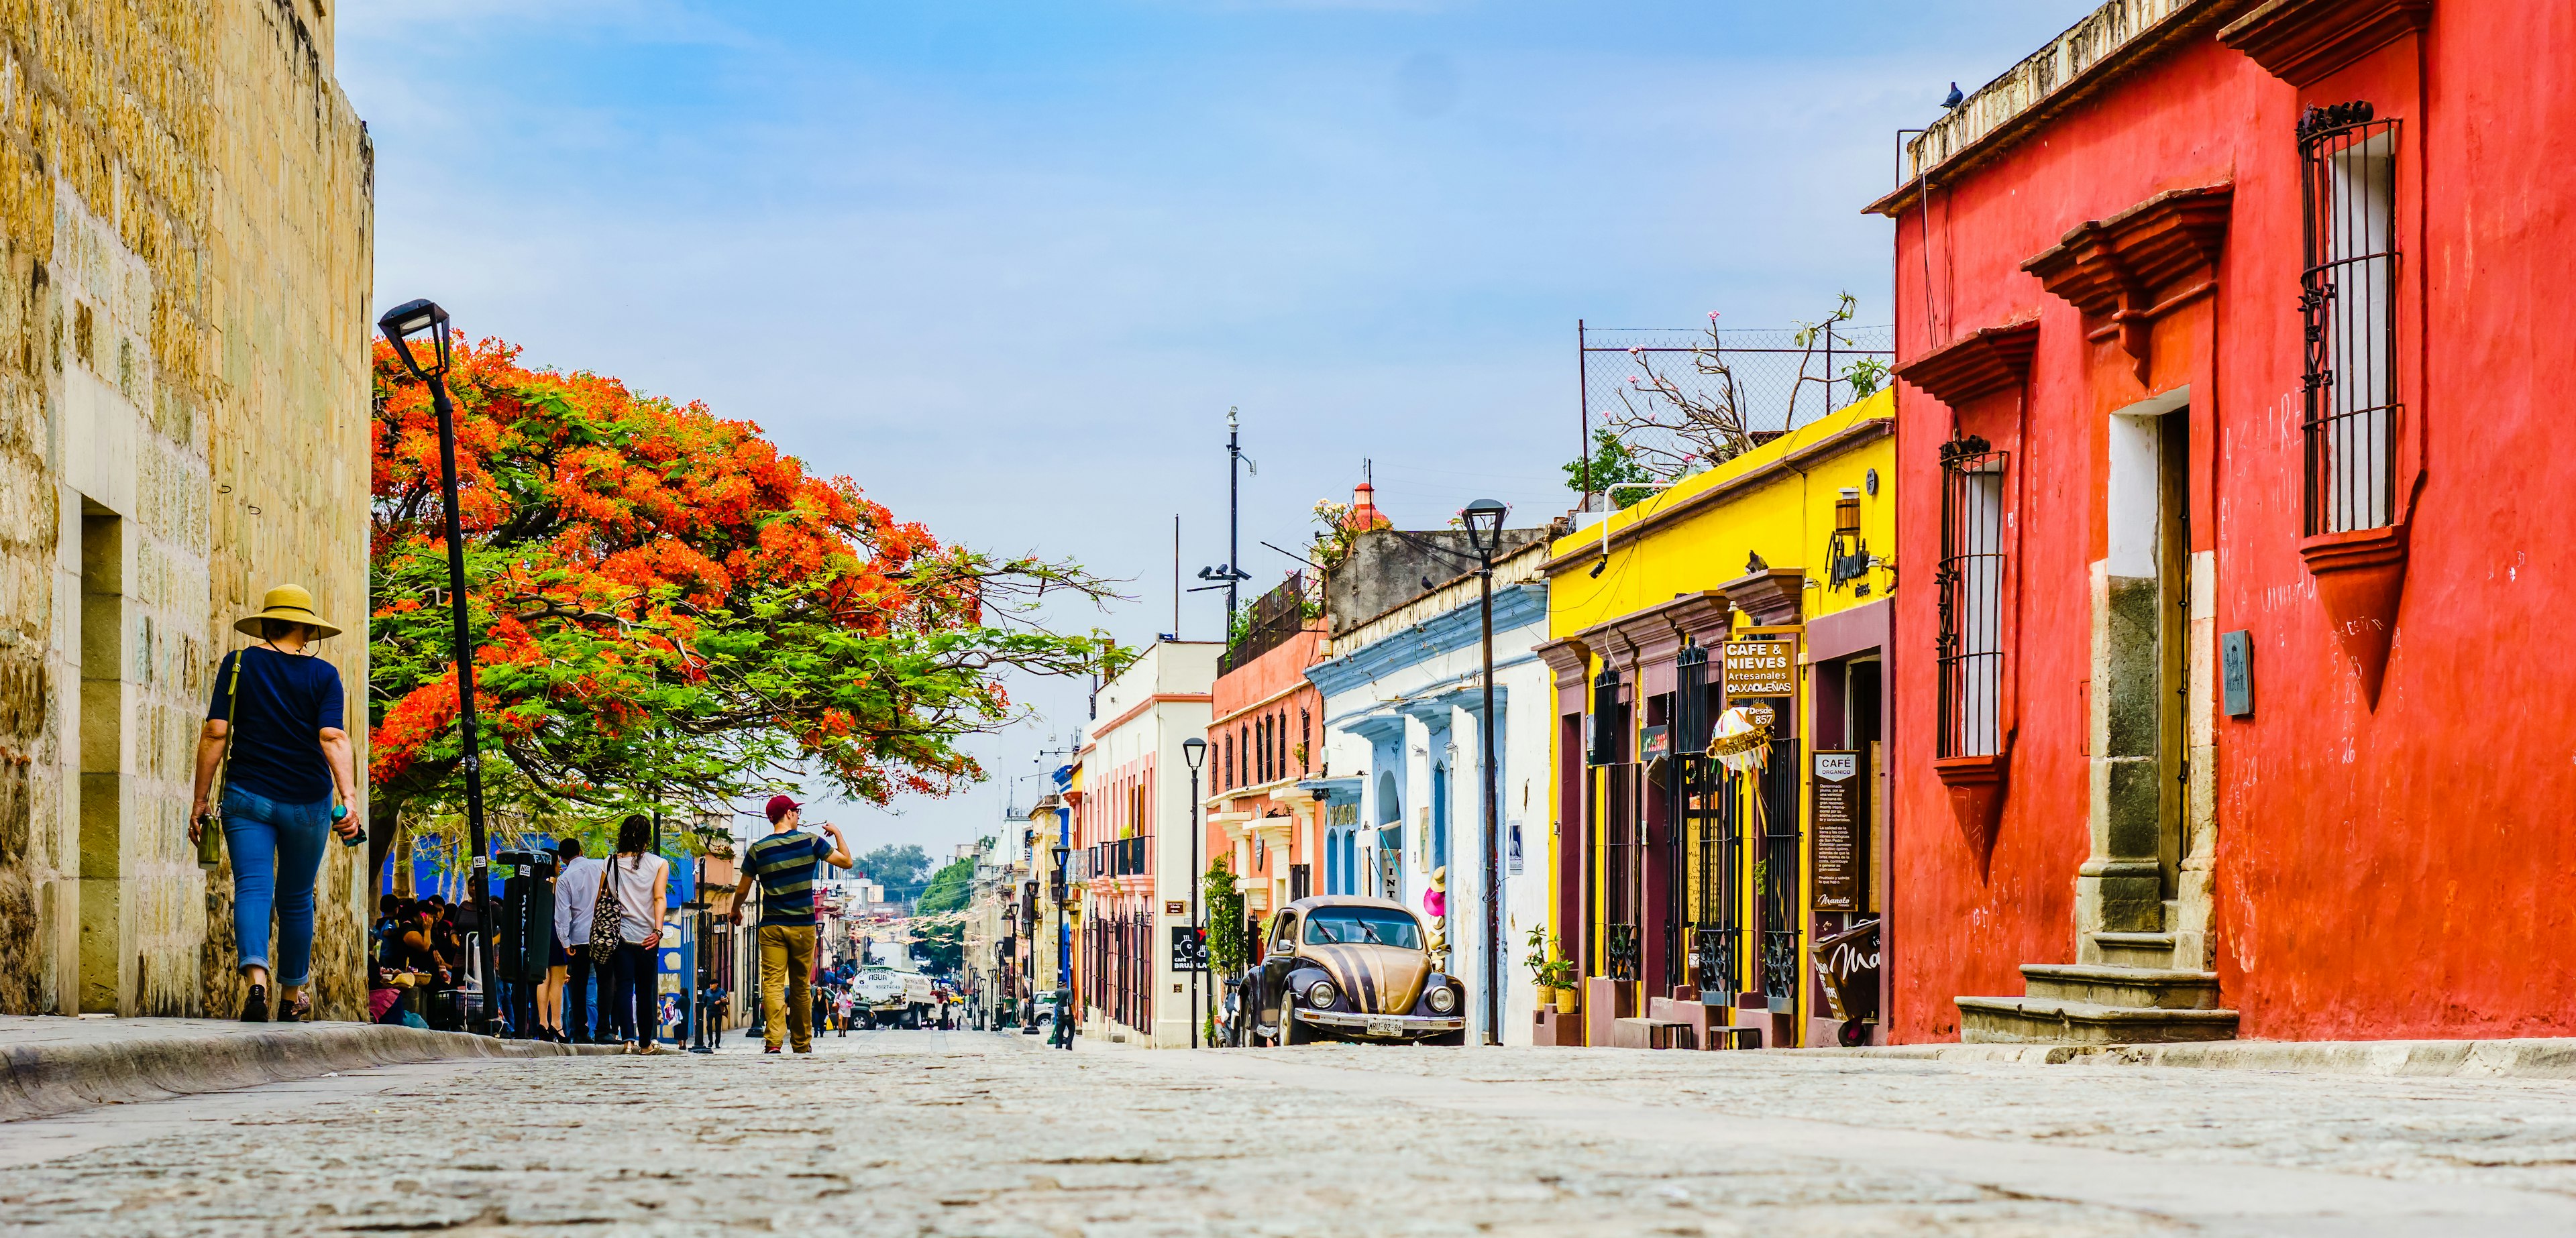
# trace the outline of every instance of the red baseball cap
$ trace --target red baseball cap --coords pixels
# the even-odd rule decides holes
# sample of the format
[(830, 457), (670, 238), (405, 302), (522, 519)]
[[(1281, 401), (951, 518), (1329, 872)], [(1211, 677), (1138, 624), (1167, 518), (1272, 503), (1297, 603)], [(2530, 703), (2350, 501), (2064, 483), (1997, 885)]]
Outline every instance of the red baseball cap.
[(787, 812), (801, 810), (801, 804), (784, 794), (773, 795), (767, 803), (765, 812), (769, 821), (774, 824), (781, 820)]

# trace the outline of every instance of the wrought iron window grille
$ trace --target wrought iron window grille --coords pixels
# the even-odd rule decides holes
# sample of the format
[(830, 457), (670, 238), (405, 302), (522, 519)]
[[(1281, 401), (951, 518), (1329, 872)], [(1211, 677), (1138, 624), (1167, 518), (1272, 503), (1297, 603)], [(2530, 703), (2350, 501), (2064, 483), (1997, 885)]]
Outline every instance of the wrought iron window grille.
[(1992, 450), (1985, 440), (1972, 436), (1944, 443), (1940, 451), (1943, 473), (1941, 550), (1935, 577), (1937, 611), (1936, 660), (1939, 681), (1941, 721), (1937, 750), (1939, 758), (1994, 755), (2000, 751), (2000, 710), (2004, 653), (2001, 639), (2005, 558), (2003, 484), (2009, 454)]
[(2302, 168), (2304, 252), (2300, 296), (2304, 343), (2302, 436), (2304, 533), (2309, 536), (2385, 527), (2396, 522), (2396, 446), (2403, 410), (2397, 387), (2397, 278), (2400, 256), (2396, 223), (2399, 120), (2375, 118), (2371, 103), (2358, 101), (2307, 109), (2296, 125)]

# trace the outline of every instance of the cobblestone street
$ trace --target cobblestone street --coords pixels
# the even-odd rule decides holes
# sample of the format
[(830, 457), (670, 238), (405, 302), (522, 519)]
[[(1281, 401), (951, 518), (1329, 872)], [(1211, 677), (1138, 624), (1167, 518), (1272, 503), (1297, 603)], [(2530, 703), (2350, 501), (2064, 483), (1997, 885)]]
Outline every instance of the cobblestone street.
[(722, 1055), (437, 1062), (0, 1126), (0, 1227), (33, 1234), (328, 1233), (423, 1232), (712, 1234), (747, 1223), (783, 1233), (1068, 1235), (1392, 1233), (1844, 1234), (2567, 1233), (2576, 1224), (2576, 1085), (2102, 1066), (1991, 1066), (1787, 1055), (1317, 1048), (1258, 1053), (1048, 1051), (1017, 1035), (892, 1032), (825, 1038), (815, 1058), (765, 1058), (735, 1042)]

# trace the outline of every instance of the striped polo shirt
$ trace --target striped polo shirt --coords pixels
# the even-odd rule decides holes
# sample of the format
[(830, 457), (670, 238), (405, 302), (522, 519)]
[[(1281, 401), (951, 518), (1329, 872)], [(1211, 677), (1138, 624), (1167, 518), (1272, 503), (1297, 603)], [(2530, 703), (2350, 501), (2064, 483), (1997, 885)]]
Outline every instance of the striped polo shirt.
[(795, 830), (775, 832), (751, 844), (745, 852), (743, 870), (759, 880), (763, 894), (763, 910), (758, 923), (763, 926), (807, 927), (816, 924), (814, 889), (818, 866), (833, 852), (830, 843), (819, 836)]

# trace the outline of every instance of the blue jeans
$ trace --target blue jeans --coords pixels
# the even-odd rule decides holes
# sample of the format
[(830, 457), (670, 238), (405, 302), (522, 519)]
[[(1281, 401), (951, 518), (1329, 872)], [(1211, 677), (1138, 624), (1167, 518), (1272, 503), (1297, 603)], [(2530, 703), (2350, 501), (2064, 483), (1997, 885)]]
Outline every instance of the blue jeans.
[[(331, 799), (300, 805), (282, 804), (238, 787), (227, 787), (221, 801), (222, 826), (234, 869), (235, 898), (234, 915), (238, 965), (268, 967), (279, 987), (307, 984), (315, 919), (314, 888), (330, 831)], [(271, 965), (269, 952), (272, 911), (280, 934), (278, 963)]]

